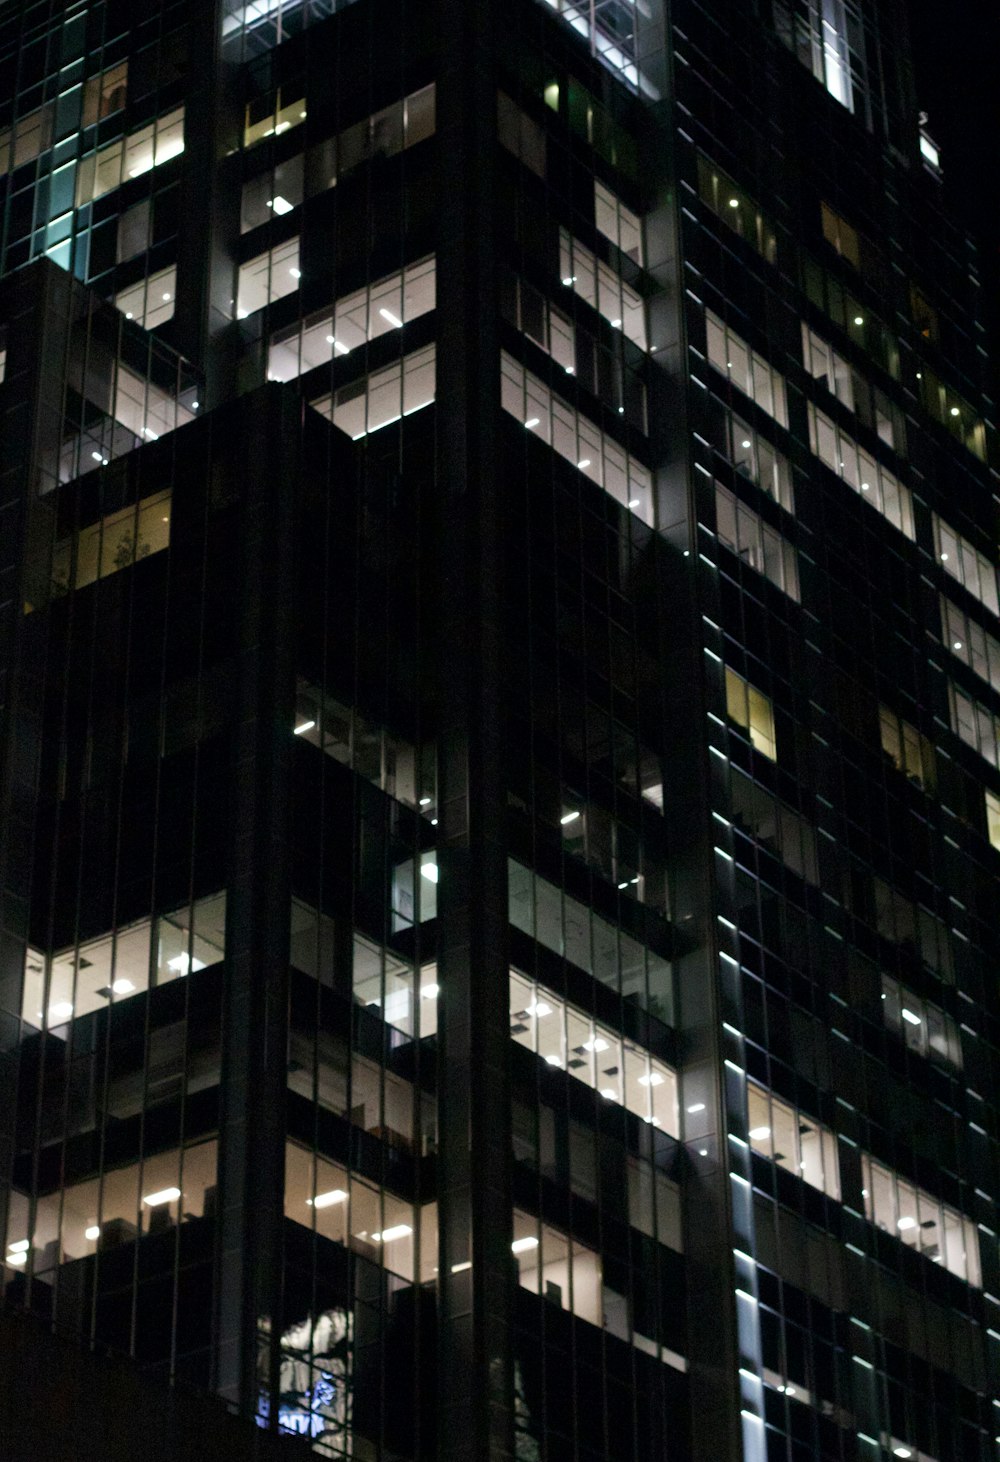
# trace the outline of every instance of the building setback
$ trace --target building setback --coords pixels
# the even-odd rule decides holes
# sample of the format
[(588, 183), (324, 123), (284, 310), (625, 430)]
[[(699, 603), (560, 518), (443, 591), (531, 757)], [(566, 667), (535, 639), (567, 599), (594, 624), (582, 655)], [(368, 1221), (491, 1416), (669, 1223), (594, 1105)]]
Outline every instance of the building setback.
[(0, 9), (0, 1375), (0, 1452), (15, 1459), (316, 1455), (372, 1462), (997, 1462), (1000, 1287), (996, 1208), (1000, 847), (1000, 633), (996, 455), (973, 245), (941, 208), (941, 158), (917, 111), (902, 0), (434, 0), (41, 0)]

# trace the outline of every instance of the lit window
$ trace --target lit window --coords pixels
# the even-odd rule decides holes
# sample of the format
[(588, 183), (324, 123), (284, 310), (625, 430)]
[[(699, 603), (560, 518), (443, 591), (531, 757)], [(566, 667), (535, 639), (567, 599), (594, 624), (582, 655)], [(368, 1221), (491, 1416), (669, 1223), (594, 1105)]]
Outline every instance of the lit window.
[(338, 300), (333, 307), (319, 312), (272, 336), (268, 361), (269, 379), (287, 381), (315, 367), (343, 357), (366, 342), (397, 329), (435, 308), (435, 259), (431, 255)]
[(938, 1007), (916, 995), (888, 976), (883, 974), (881, 1000), (884, 1024), (891, 1030), (903, 1038), (908, 1048), (921, 1056), (937, 1058), (960, 1070), (963, 1064), (961, 1045), (958, 1028), (954, 1021)]
[(644, 264), (642, 225), (640, 217), (631, 210), (609, 189), (595, 178), (594, 185), (594, 218), (596, 228), (627, 257), (640, 266)]
[(81, 127), (85, 128), (123, 108), (126, 103), (128, 62), (125, 61), (84, 82)]
[(724, 452), (739, 473), (753, 482), (789, 512), (794, 514), (794, 503), (790, 465), (787, 459), (769, 442), (728, 409), (718, 398), (712, 398), (714, 407), (722, 411), (724, 422)]
[(777, 247), (774, 227), (764, 216), (751, 198), (747, 195), (715, 164), (699, 154), (698, 161), (698, 180), (699, 196), (727, 226), (747, 241), (772, 265), (777, 262)]
[(857, 73), (861, 74), (862, 58), (853, 51), (863, 33), (859, 16), (849, 0), (775, 0), (775, 25), (779, 37), (835, 99), (850, 111), (854, 111), (855, 76), (852, 71), (852, 60)]
[(941, 517), (934, 513), (933, 518), (936, 557), (943, 570), (954, 578), (996, 615), (1000, 612), (998, 601), (996, 571), (994, 565), (969, 542), (948, 525)]
[(879, 1228), (975, 1287), (981, 1286), (978, 1238), (975, 1224), (963, 1215), (901, 1177), (866, 1154), (862, 1154), (862, 1176), (866, 1217)]
[(1000, 850), (1000, 796), (987, 789), (984, 792), (988, 839), (995, 849)]
[(976, 701), (952, 683), (949, 687), (949, 693), (952, 729), (962, 741), (994, 766), (1000, 768), (1000, 718), (987, 707)]
[(759, 785), (734, 765), (731, 769), (730, 808), (736, 826), (777, 856), (796, 874), (816, 887), (820, 884), (815, 830), (808, 821)]
[(125, 317), (150, 330), (170, 320), (174, 316), (176, 288), (176, 266), (172, 265), (167, 268), (142, 279), (139, 283), (124, 290), (115, 296), (115, 305)]
[(770, 1160), (836, 1200), (841, 1199), (836, 1139), (833, 1132), (764, 1088), (749, 1081), (747, 1088), (748, 1138), (753, 1151)]
[(766, 696), (727, 666), (725, 673), (727, 716), (747, 733), (755, 749), (772, 760), (776, 760), (777, 754), (772, 703)]
[(435, 396), (435, 346), (431, 344), (423, 349), (404, 356), (385, 368), (337, 390), (333, 397), (327, 395), (312, 401), (312, 405), (355, 440), (395, 422), (433, 403)]
[(299, 288), (301, 273), (299, 266), (299, 238), (296, 237), (252, 259), (240, 266), (237, 300), (237, 317), (242, 319)]
[(504, 351), (501, 360), (501, 402), (504, 409), (522, 423), (526, 431), (543, 439), (559, 454), (650, 526), (653, 520), (652, 473), (616, 441), (556, 394)]
[(576, 0), (543, 0), (547, 7), (557, 12), (571, 29), (587, 41), (590, 52), (620, 80), (649, 100), (658, 100), (661, 93), (649, 74), (649, 66), (641, 64), (640, 44), (650, 11), (646, 7), (638, 8), (628, 0), (603, 0), (599, 7)]
[(624, 1107), (645, 1122), (675, 1136), (679, 1135), (676, 1074), (669, 1066), (552, 991), (530, 980), (527, 976), (510, 971), (510, 1026), (512, 1039), (532, 1051), (549, 1066), (562, 1070), (601, 1094), (604, 1100)]
[(273, 102), (270, 98), (266, 101), (248, 104), (246, 110), (243, 144), (246, 149), (267, 137), (281, 135), (304, 122), (308, 113), (304, 96), (284, 103), (280, 87)]
[(860, 238), (858, 232), (827, 204), (824, 201), (821, 205), (821, 220), (823, 235), (840, 256), (846, 259), (857, 270), (861, 271), (861, 257)]
[(78, 207), (95, 200), (123, 183), (171, 160), (184, 151), (184, 108), (180, 107), (138, 131), (112, 143), (81, 160), (77, 176), (76, 203)]
[(560, 229), (560, 277), (564, 288), (568, 288), (602, 314), (614, 328), (619, 329), (641, 349), (645, 350), (647, 345), (644, 301), (641, 296), (612, 269), (564, 229)]
[(716, 530), (720, 541), (736, 553), (745, 564), (764, 576), (795, 600), (799, 599), (797, 556), (795, 548), (732, 493), (716, 482)]
[(843, 480), (870, 505), (910, 539), (915, 537), (911, 491), (906, 486), (811, 402), (807, 406), (811, 449), (830, 470)]
[(710, 364), (731, 380), (736, 387), (756, 402), (759, 407), (786, 428), (788, 423), (785, 381), (783, 377), (761, 356), (710, 311), (706, 311), (707, 356)]
[(936, 770), (934, 745), (914, 727), (883, 705), (879, 709), (881, 743), (883, 751), (891, 760), (896, 768), (925, 791), (932, 792), (936, 784)]

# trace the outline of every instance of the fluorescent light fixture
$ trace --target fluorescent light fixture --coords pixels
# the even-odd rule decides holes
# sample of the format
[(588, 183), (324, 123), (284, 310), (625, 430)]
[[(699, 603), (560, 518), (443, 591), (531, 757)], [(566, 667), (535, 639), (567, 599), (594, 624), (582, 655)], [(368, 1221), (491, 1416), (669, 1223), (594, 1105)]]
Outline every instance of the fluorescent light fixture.
[(554, 1053), (548, 1053), (544, 1058), (547, 1064), (561, 1069), (563, 1066), (563, 1062), (560, 1056)]
[(577, 810), (572, 810), (562, 815), (560, 821), (563, 826), (569, 825), (580, 817), (580, 812)]
[(27, 1253), (30, 1248), (30, 1242), (27, 1238), (10, 1243), (8, 1246), (8, 1251), (13, 1254), (20, 1253)]
[(921, 1024), (921, 1017), (907, 1008), (903, 1006), (901, 1013), (904, 1020), (913, 1025), (918, 1026)]
[(951, 407), (950, 412), (951, 416), (956, 417), (960, 415), (960, 411), (958, 407)]
[(144, 426), (142, 430), (144, 435), (150, 440), (158, 440), (158, 434), (147, 426)]
[(959, 640), (955, 640), (953, 644), (953, 650), (959, 651), (963, 649), (963, 642)]
[(424, 797), (420, 798), (419, 804), (422, 808), (431, 804), (432, 800), (428, 795)]
[(125, 978), (117, 978), (112, 982), (111, 987), (112, 992), (116, 995), (127, 995), (134, 992), (136, 988), (133, 982)]
[(903, 1216), (897, 1220), (897, 1228), (901, 1231), (908, 1231), (917, 1227), (917, 1221), (911, 1216)]
[(453, 1275), (472, 1269), (472, 1260), (461, 1261), (451, 1266), (450, 1271)]
[(639, 1084), (650, 1087), (655, 1087), (664, 1083), (664, 1077), (659, 1073), (653, 1070), (653, 1072), (639, 1076), (638, 1079)]
[(318, 1194), (313, 1198), (306, 1200), (306, 1204), (317, 1209), (322, 1209), (345, 1202), (348, 1196), (346, 1191), (338, 1188)]
[(70, 1002), (56, 1002), (49, 1007), (49, 1019), (60, 1021), (68, 1019), (73, 1015), (74, 1005)]
[(422, 999), (432, 1000), (437, 998), (440, 992), (440, 986), (436, 983), (429, 983), (422, 986), (420, 990), (420, 994)]
[(344, 355), (349, 353), (350, 348), (338, 340), (332, 335), (326, 335), (326, 342), (334, 347), (335, 351), (339, 354)]
[(626, 880), (617, 884), (619, 890), (623, 890), (627, 888), (629, 884), (628, 880)]
[(741, 447), (744, 449), (750, 449), (752, 444), (750, 440), (743, 440), (741, 443)]
[(165, 292), (161, 295), (164, 302), (168, 302), (171, 300), (171, 296), (170, 292)]
[(307, 720), (293, 728), (295, 735), (300, 735), (315, 728), (316, 724), (315, 720)]
[(552, 1008), (548, 1003), (543, 1000), (536, 1000), (527, 1006), (527, 1014), (534, 1016), (538, 1018), (542, 1018), (552, 1013)]
[(6, 1258), (6, 1262), (13, 1266), (20, 1266), (25, 1264), (27, 1260), (27, 1253), (23, 1252), (8, 1252)]
[(629, 500), (628, 506), (630, 509), (638, 507), (640, 504), (640, 499), (637, 498)]
[(289, 273), (292, 278), (297, 280), (301, 278), (301, 270), (296, 267), (289, 267)]
[(379, 315), (386, 320), (395, 328), (402, 328), (403, 321), (390, 311), (384, 308), (379, 308)]
[(729, 208), (739, 208), (739, 200), (736, 198), (729, 198)]
[(411, 1235), (413, 1231), (411, 1225), (400, 1223), (384, 1230), (380, 1233), (374, 1233), (371, 1237), (377, 1242), (388, 1243)]
[(912, 1450), (904, 1446), (896, 1446), (893, 1450), (893, 1455), (899, 1458), (906, 1459), (911, 1458), (913, 1455)]
[(167, 967), (184, 976), (192, 971), (198, 971), (206, 967), (205, 962), (184, 952), (168, 960)]
[(439, 880), (439, 871), (436, 862), (429, 862), (421, 865), (420, 871), (422, 876), (432, 883), (437, 884)]
[(771, 1130), (769, 1126), (759, 1126), (749, 1131), (748, 1136), (751, 1141), (760, 1141), (767, 1140), (771, 1134)]
[(864, 318), (860, 315), (856, 315), (854, 318), (854, 324), (857, 326), (862, 326), (864, 323)]
[(704, 1157), (708, 1156), (708, 1149), (699, 1149), (699, 1156)]
[(95, 1241), (100, 1237), (101, 1231), (100, 1226), (96, 1225), (89, 1225), (84, 1232), (84, 1237), (89, 1241)]
[(527, 429), (531, 429), (539, 425), (540, 421), (539, 417), (532, 417), (525, 421), (524, 425)]
[(537, 1237), (533, 1236), (527, 1236), (522, 1238), (514, 1240), (511, 1245), (511, 1250), (515, 1255), (531, 1251), (539, 1247), (539, 1241)]
[(181, 1197), (181, 1190), (175, 1185), (143, 1196), (143, 1201), (147, 1206), (154, 1207), (161, 1206), (175, 1201)]
[(584, 1043), (583, 1048), (585, 1050), (599, 1053), (609, 1049), (609, 1043), (601, 1037), (596, 1037)]
[(591, 465), (591, 459), (585, 458), (579, 461), (577, 465), (579, 469), (585, 469)]
[(281, 195), (276, 195), (274, 199), (269, 201), (268, 205), (277, 215), (282, 216), (292, 211), (294, 205)]
[(572, 285), (576, 282), (577, 277), (575, 275), (562, 278), (562, 284), (568, 287)]
[(705, 1103), (698, 1102), (689, 1106), (686, 1109), (688, 1114), (696, 1114), (705, 1110)]
[(276, 135), (281, 133), (285, 130), (288, 130), (292, 125), (289, 120), (283, 120), (275, 126), (274, 131)]
[(102, 454), (97, 451), (92, 451), (91, 455), (94, 460), (100, 462), (102, 461)]
[(608, 1100), (617, 1100), (617, 1092), (612, 1088), (602, 1088), (599, 1095)]

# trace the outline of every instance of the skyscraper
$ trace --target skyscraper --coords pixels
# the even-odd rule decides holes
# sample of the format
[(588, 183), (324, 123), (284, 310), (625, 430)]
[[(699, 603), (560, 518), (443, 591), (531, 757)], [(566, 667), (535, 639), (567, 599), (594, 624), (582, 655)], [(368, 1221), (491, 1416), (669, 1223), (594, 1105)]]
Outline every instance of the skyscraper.
[[(940, 207), (940, 156), (919, 115), (900, 0), (504, 0), (45, 0), (0, 8), (0, 515), (0, 884), (0, 1201), (9, 1446), (40, 1456), (276, 1455), (544, 1462), (996, 1461), (998, 1441), (997, 894), (1000, 889), (1000, 674), (996, 470), (973, 245)], [(76, 1374), (85, 1411), (59, 1400)]]

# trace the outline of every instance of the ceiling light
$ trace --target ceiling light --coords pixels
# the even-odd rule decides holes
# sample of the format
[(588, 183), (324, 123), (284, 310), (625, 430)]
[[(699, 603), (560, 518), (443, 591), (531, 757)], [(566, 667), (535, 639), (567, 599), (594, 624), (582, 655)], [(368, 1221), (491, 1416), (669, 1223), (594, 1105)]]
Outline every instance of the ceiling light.
[(281, 216), (291, 212), (293, 208), (293, 204), (280, 195), (276, 195), (273, 200), (269, 200), (268, 205), (275, 213)]
[(198, 971), (206, 967), (205, 962), (196, 958), (192, 958), (186, 951), (167, 960), (167, 967), (184, 976), (192, 971)]
[(92, 451), (91, 455), (94, 460), (100, 462), (102, 461), (102, 454), (97, 451)]
[(569, 276), (562, 279), (563, 286), (570, 286), (576, 282), (576, 276)]
[(621, 319), (614, 319), (610, 322), (613, 328), (621, 328), (622, 323)]
[(854, 317), (854, 324), (857, 326), (862, 326), (864, 322), (863, 316), (858, 315)]
[(379, 308), (379, 315), (390, 323), (389, 324), (396, 328), (402, 328), (403, 321), (390, 311), (384, 308)]
[(22, 1239), (8, 1244), (8, 1251), (13, 1254), (20, 1253), (27, 1253), (30, 1248), (30, 1241), (27, 1239)]
[(84, 1232), (85, 1239), (92, 1241), (96, 1241), (100, 1236), (101, 1230), (98, 1225), (91, 1225), (86, 1228)]
[(74, 1005), (70, 1002), (56, 1002), (49, 1007), (49, 1019), (59, 1021), (69, 1019), (73, 1014)]
[(113, 981), (111, 985), (112, 992), (117, 995), (127, 995), (134, 992), (136, 988), (133, 982), (125, 978), (118, 978)]
[(168, 302), (171, 300), (171, 296), (170, 292), (165, 292), (161, 295), (164, 302)]
[(316, 724), (315, 720), (307, 720), (293, 728), (295, 735), (300, 735), (315, 728)]
[(769, 1126), (759, 1126), (749, 1131), (748, 1135), (751, 1141), (762, 1141), (768, 1139), (771, 1134), (771, 1130)]
[(538, 1248), (539, 1244), (539, 1239), (535, 1236), (527, 1236), (522, 1238), (514, 1240), (511, 1245), (511, 1250), (513, 1254), (518, 1254), (530, 1251)]
[(413, 1231), (411, 1225), (400, 1223), (384, 1230), (380, 1233), (373, 1233), (372, 1238), (377, 1242), (387, 1243), (411, 1235)]
[(963, 646), (963, 642), (959, 640), (953, 641), (953, 649), (958, 651), (962, 650)]
[(585, 458), (579, 461), (577, 465), (579, 469), (585, 469), (591, 465), (591, 459)]
[(313, 1199), (306, 1199), (306, 1204), (317, 1209), (322, 1209), (345, 1202), (348, 1196), (346, 1191), (338, 1188), (315, 1195)]
[(289, 273), (293, 278), (297, 280), (301, 278), (301, 270), (296, 267), (289, 267)]
[(539, 425), (540, 418), (536, 417), (526, 420), (524, 424), (527, 429), (531, 429)]
[(948, 560), (948, 553), (943, 551), (940, 555), (941, 561), (943, 562)]
[(585, 1050), (599, 1053), (609, 1049), (609, 1043), (601, 1037), (598, 1036), (584, 1043), (582, 1048)]
[(705, 1110), (705, 1103), (696, 1103), (687, 1107), (688, 1114), (696, 1114)]
[(580, 817), (580, 813), (579, 810), (571, 810), (561, 816), (560, 821), (563, 826), (569, 825)]
[(897, 1228), (901, 1231), (908, 1231), (917, 1227), (917, 1221), (911, 1216), (904, 1216), (897, 1220)]
[(617, 1093), (613, 1088), (602, 1088), (599, 1095), (608, 1100), (618, 1100)]
[(699, 1156), (704, 1157), (708, 1156), (708, 1149), (699, 1149)]
[(158, 434), (147, 426), (144, 426), (143, 432), (149, 440), (158, 440)]
[(274, 131), (276, 135), (281, 133), (285, 130), (288, 130), (291, 126), (291, 122), (288, 120), (283, 120), (275, 126)]
[(951, 416), (956, 417), (960, 415), (960, 410), (956, 407), (951, 407), (950, 412)]
[(544, 1058), (547, 1064), (556, 1067), (562, 1068), (563, 1062), (560, 1056), (554, 1053), (549, 1053)]
[(178, 1187), (172, 1186), (144, 1196), (142, 1202), (151, 1207), (161, 1206), (175, 1201), (181, 1197), (181, 1191)]
[(431, 804), (432, 800), (429, 796), (421, 798), (419, 804), (422, 808)]
[(748, 439), (741, 442), (741, 447), (746, 450), (751, 448), (751, 441)]
[(440, 986), (436, 983), (431, 982), (421, 987), (420, 994), (422, 999), (432, 1000), (437, 998), (440, 992)]
[(548, 1003), (543, 1000), (536, 1000), (527, 1006), (526, 1013), (540, 1019), (552, 1013), (552, 1008)]
[(905, 1459), (911, 1458), (913, 1455), (912, 1450), (904, 1446), (898, 1446), (893, 1448), (893, 1455), (900, 1458)]
[(198, 410), (200, 404), (197, 400), (192, 402), (192, 410)]
[(132, 320), (134, 317), (133, 312), (126, 312), (125, 317), (128, 320)]
[(432, 883), (437, 884), (439, 880), (439, 871), (436, 862), (428, 862), (421, 865), (420, 871), (422, 876)]
[(638, 1083), (644, 1086), (654, 1087), (664, 1083), (664, 1077), (659, 1073), (654, 1071), (637, 1077)]
[(729, 198), (729, 204), (730, 208), (739, 208), (739, 200), (736, 198)]
[(638, 507), (640, 504), (640, 499), (630, 499), (628, 505), (630, 509)]
[(922, 1023), (920, 1016), (903, 1006), (901, 1013), (904, 1020), (913, 1025), (918, 1026)]
[(24, 1252), (8, 1252), (6, 1258), (6, 1262), (13, 1266), (20, 1266), (25, 1264), (27, 1260), (27, 1254)]

